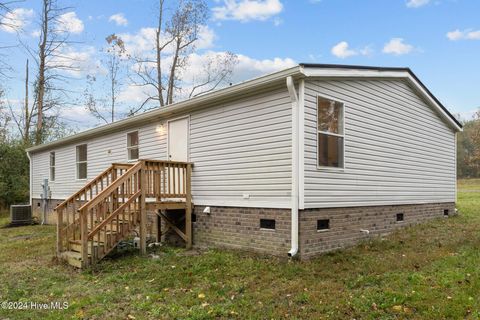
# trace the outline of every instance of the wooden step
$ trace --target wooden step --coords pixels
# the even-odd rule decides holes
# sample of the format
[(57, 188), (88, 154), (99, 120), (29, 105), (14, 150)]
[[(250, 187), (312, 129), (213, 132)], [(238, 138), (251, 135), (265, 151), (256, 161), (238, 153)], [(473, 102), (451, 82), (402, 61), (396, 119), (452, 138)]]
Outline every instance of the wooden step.
[[(117, 231), (126, 230), (127, 226), (128, 228), (128, 223), (126, 222), (118, 222), (118, 227), (116, 222), (112, 223), (114, 224), (107, 224), (103, 230), (112, 231)], [(89, 231), (90, 233), (90, 230)]]
[[(105, 242), (109, 243), (112, 239), (111, 238), (116, 236), (117, 234), (118, 233), (114, 230), (107, 230), (106, 232), (102, 230), (103, 231), (101, 231), (93, 237), (93, 239), (94, 241)], [(113, 240), (115, 240), (114, 238)]]
[[(80, 240), (71, 240), (69, 241), (70, 245), (70, 251), (77, 252), (81, 252), (82, 245)], [(104, 246), (104, 242), (97, 242), (95, 241), (93, 245), (94, 250), (97, 257), (103, 255)], [(92, 247), (91, 243), (89, 243), (88, 248), (88, 254), (91, 255), (92, 253)]]
[[(61, 258), (65, 260), (69, 264), (77, 268), (82, 268), (82, 261), (81, 254), (78, 252), (70, 251), (66, 251), (61, 253)], [(90, 256), (89, 254), (89, 258), (90, 260)]]

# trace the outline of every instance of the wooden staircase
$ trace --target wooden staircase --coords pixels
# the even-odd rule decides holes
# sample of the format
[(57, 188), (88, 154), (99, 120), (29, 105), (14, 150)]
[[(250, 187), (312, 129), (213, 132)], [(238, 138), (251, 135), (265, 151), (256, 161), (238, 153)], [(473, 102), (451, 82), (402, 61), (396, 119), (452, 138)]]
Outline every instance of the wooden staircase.
[(191, 194), (191, 176), (192, 164), (184, 162), (145, 160), (141, 160), (133, 164), (113, 164), (81, 189), (57, 206), (57, 256), (75, 267), (84, 268), (96, 263), (104, 257), (117, 246), (119, 242), (129, 238), (134, 230), (139, 229), (140, 237), (140, 248), (142, 253), (146, 253), (146, 231), (147, 209), (152, 210), (175, 208), (185, 208), (185, 233), (180, 232), (185, 240), (187, 248), (191, 247), (192, 240), (191, 231), (191, 215), (192, 211)]

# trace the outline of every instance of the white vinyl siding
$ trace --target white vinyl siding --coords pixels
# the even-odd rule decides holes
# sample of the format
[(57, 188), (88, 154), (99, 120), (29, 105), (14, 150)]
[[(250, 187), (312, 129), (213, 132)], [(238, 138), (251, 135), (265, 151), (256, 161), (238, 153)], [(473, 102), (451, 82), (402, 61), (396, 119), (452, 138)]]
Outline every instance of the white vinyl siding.
[(286, 87), (248, 98), (239, 99), (235, 102), (191, 113), (190, 146), (190, 159), (194, 164), (192, 186), (194, 204), (226, 205), (235, 206), (282, 207), (286, 208), (290, 206), (291, 182), (291, 117), (292, 111), (288, 93)]
[[(442, 120), (434, 110), (425, 104), (403, 80), (366, 80), (306, 80), (305, 97), (304, 207), (309, 208), (422, 203), (455, 202), (455, 134)], [(335, 98), (345, 103), (345, 170), (336, 172), (320, 171), (316, 167), (317, 145), (316, 100), (317, 94)]]
[[(279, 207), (286, 208), (290, 207), (291, 179), (291, 105), (286, 87), (239, 99), (233, 102), (207, 108), (190, 113), (190, 139), (189, 158), (194, 164), (192, 181), (193, 201), (197, 204), (256, 207)], [(125, 148), (126, 135), (134, 129), (130, 128), (120, 132), (104, 135), (81, 142), (88, 144), (88, 181), (115, 162), (127, 162), (128, 158)], [(84, 185), (86, 181), (75, 181), (75, 144), (56, 148), (57, 182), (51, 187), (53, 199), (64, 199)], [(167, 119), (158, 119), (157, 121), (138, 127), (139, 137), (139, 147), (142, 159), (166, 159), (166, 140)], [(33, 154), (34, 175), (33, 192), (34, 197), (41, 192), (41, 178), (48, 175), (48, 150)], [(42, 159), (46, 154), (47, 160), (46, 164)]]
[[(125, 139), (127, 132), (131, 132), (131, 129), (104, 135), (97, 138), (91, 139), (84, 141), (88, 146), (87, 181), (93, 178), (110, 166), (113, 163), (127, 163), (127, 154), (125, 150)], [(56, 179), (55, 184), (50, 186), (53, 199), (64, 199), (82, 187), (86, 184), (85, 180), (76, 180), (76, 143), (55, 148), (56, 156)], [(164, 160), (166, 155), (166, 135), (164, 127), (161, 125), (162, 121), (150, 124), (146, 124), (139, 129), (139, 147), (142, 151), (142, 157), (149, 159)], [(49, 151), (45, 151), (32, 154), (33, 170), (33, 197), (37, 197), (41, 192), (41, 187), (42, 179), (49, 176)]]

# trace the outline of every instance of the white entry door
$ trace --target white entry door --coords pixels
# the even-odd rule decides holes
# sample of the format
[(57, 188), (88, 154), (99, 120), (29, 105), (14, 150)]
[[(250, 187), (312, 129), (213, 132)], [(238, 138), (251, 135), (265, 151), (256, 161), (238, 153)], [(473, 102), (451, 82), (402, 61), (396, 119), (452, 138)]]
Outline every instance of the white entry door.
[[(168, 160), (173, 161), (188, 162), (188, 142), (189, 122), (189, 118), (181, 118), (181, 119), (170, 121), (168, 123)], [(185, 193), (185, 187), (184, 180), (185, 178), (183, 170), (179, 168), (170, 168), (168, 174), (168, 193), (173, 196), (170, 196), (171, 200), (175, 200), (182, 201), (180, 199), (173, 195), (173, 194), (177, 195)]]
[(175, 161), (188, 162), (188, 136), (189, 118), (183, 118), (181, 119), (175, 120), (168, 122), (168, 160)]

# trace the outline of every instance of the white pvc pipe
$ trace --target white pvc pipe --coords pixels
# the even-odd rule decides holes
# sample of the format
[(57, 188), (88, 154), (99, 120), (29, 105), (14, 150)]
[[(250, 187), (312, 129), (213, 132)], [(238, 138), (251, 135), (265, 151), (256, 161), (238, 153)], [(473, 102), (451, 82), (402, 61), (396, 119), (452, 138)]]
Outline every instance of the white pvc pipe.
[(292, 107), (292, 171), (291, 178), (292, 182), (291, 199), (291, 248), (288, 254), (291, 257), (295, 256), (298, 252), (299, 246), (299, 219), (298, 219), (299, 203), (298, 162), (299, 139), (298, 112), (298, 98), (292, 77), (288, 76), (286, 79), (287, 88), (290, 96)]

